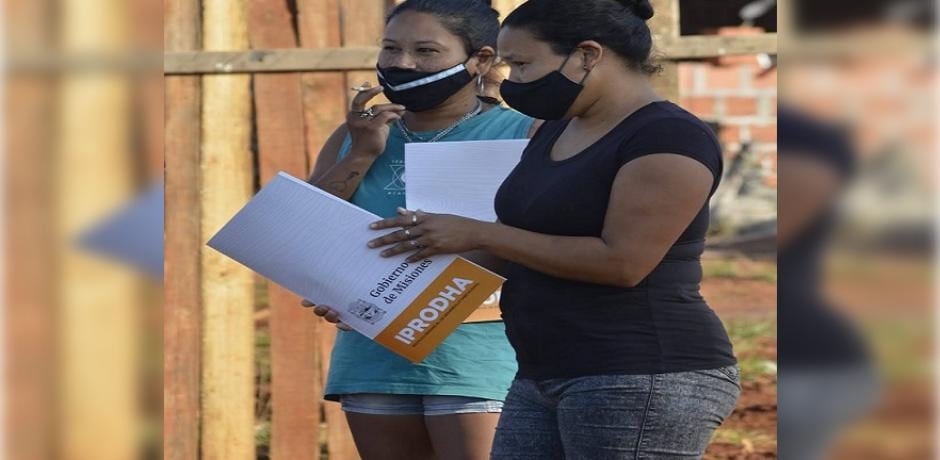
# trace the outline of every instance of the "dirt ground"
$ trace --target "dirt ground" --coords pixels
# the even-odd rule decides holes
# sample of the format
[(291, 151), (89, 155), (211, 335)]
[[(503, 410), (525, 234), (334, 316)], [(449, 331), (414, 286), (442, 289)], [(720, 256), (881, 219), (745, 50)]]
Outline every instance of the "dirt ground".
[(742, 371), (742, 393), (736, 409), (717, 432), (704, 458), (708, 460), (735, 460), (776, 458), (777, 443), (776, 436), (777, 411), (776, 346), (776, 270), (774, 261), (756, 261), (748, 259), (722, 259), (704, 260), (705, 278), (702, 287), (703, 295), (726, 325), (732, 338)]
[[(858, 330), (870, 349), (880, 382), (880, 392), (867, 416), (842, 430), (832, 447), (832, 459), (843, 460), (922, 459), (935, 457), (937, 441), (933, 439), (935, 407), (932, 358), (936, 343), (933, 328), (933, 264), (925, 257), (892, 257), (849, 254), (830, 258), (827, 272), (826, 297)], [(775, 366), (769, 369), (776, 360), (776, 271), (772, 262), (739, 258), (706, 258), (702, 259), (706, 277), (702, 287), (703, 294), (728, 327), (742, 368), (743, 391), (736, 410), (716, 433), (705, 458), (709, 460), (776, 458), (777, 387)]]
[[(835, 304), (857, 323), (871, 343), (884, 384), (884, 390), (871, 415), (845, 431), (843, 437), (834, 447), (835, 460), (864, 460), (933, 458), (935, 443), (932, 437), (934, 412), (930, 361), (934, 343), (930, 307), (924, 307), (925, 298), (929, 296), (930, 269), (923, 264), (892, 261), (879, 265), (857, 260), (843, 260), (839, 270), (832, 271), (839, 275), (829, 283), (834, 288), (830, 295)], [(734, 412), (717, 431), (704, 458), (708, 460), (766, 459), (777, 458), (776, 424), (777, 416), (776, 265), (774, 261), (736, 257), (710, 257), (703, 258), (704, 280), (701, 291), (729, 330), (742, 371), (742, 394)], [(269, 441), (261, 437), (259, 445)]]

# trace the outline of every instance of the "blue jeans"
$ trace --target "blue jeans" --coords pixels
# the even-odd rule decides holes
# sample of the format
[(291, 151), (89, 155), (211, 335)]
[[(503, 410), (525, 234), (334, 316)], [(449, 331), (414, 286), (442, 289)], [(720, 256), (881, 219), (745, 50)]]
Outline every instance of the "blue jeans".
[(736, 365), (717, 369), (649, 375), (609, 375), (539, 381), (516, 379), (511, 387), (500, 418), (491, 458), (497, 460), (538, 459), (596, 460), (615, 459), (697, 459), (702, 456), (715, 430), (733, 410), (740, 392), (739, 373)]

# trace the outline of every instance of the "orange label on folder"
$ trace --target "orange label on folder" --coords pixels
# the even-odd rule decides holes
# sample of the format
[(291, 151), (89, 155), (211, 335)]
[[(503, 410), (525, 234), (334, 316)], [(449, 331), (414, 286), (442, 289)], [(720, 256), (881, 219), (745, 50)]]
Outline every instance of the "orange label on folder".
[(480, 306), (497, 298), (493, 294), (501, 285), (503, 278), (473, 263), (453, 255), (439, 255), (414, 263), (407, 262), (405, 254), (394, 257), (382, 257), (380, 252), (365, 243), (389, 232), (369, 227), (380, 218), (285, 173), (279, 173), (214, 236), (207, 244), (287, 289), (315, 303), (332, 306), (341, 321), (365, 337), (374, 340), (414, 362), (421, 361)]
[(498, 289), (503, 281), (500, 277), (463, 259), (456, 259), (406, 308), (380, 333), (375, 337), (375, 341), (414, 362), (420, 362)]

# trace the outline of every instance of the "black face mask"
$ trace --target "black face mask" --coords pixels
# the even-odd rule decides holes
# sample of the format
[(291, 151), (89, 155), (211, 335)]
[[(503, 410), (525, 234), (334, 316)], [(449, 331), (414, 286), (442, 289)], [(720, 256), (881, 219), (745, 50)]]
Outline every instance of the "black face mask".
[(514, 109), (533, 118), (545, 120), (558, 120), (563, 118), (571, 107), (584, 87), (583, 82), (591, 72), (590, 69), (578, 84), (570, 80), (560, 72), (570, 58), (570, 54), (558, 70), (554, 71), (539, 79), (525, 83), (513, 82), (507, 79), (503, 81), (500, 87), (500, 92), (504, 100)]
[(407, 111), (416, 112), (422, 112), (438, 106), (462, 89), (474, 79), (463, 63), (448, 69), (438, 72), (425, 72), (391, 67), (387, 68), (378, 68), (378, 79), (384, 89), (385, 96), (393, 103), (405, 106)]

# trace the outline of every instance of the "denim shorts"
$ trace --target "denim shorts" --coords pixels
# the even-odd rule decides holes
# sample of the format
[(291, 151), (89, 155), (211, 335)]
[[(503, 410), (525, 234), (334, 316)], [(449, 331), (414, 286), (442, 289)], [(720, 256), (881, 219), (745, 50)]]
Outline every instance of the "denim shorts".
[(432, 416), (479, 413), (500, 413), (504, 402), (479, 398), (455, 396), (378, 394), (366, 393), (346, 394), (340, 396), (341, 408), (347, 412), (376, 415), (417, 415)]
[(492, 455), (495, 460), (513, 460), (530, 459), (547, 460), (700, 459), (715, 430), (733, 410), (741, 390), (737, 365), (715, 369), (648, 375), (608, 375), (538, 381), (518, 379), (513, 382), (498, 424)]

